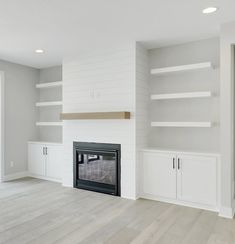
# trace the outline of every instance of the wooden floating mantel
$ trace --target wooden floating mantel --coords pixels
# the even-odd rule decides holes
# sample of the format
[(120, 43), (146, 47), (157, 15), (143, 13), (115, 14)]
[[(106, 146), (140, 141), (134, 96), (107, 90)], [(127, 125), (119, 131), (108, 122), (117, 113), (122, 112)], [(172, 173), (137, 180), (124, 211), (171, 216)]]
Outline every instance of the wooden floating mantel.
[(95, 112), (77, 113), (61, 113), (60, 115), (60, 119), (63, 120), (89, 120), (94, 119), (92, 120), (101, 119), (130, 119), (130, 112), (123, 111), (120, 111), (116, 112)]

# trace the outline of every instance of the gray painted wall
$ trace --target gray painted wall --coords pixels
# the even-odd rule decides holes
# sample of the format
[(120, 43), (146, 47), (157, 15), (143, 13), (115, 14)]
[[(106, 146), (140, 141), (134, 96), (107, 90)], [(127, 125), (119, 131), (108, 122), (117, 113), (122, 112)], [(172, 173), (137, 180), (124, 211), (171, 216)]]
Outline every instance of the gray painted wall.
[[(38, 137), (38, 131), (35, 125), (37, 114), (35, 107), (35, 103), (37, 99), (37, 95), (35, 85), (39, 79), (39, 70), (32, 68), (8, 62), (0, 60), (0, 70), (5, 72), (5, 175), (13, 174), (19, 172), (27, 171), (27, 142), (30, 140), (36, 140)], [(11, 166), (11, 161), (15, 162), (12, 168)]]
[(53, 66), (55, 67), (43, 68), (45, 69), (40, 69), (40, 73), (39, 78), (40, 82), (48, 82), (61, 81), (62, 79), (62, 66)]
[[(58, 142), (62, 142), (62, 128), (60, 127), (40, 127), (39, 140), (41, 141)], [(62, 66), (56, 66), (54, 67), (47, 68), (43, 69), (40, 69), (40, 83), (49, 82), (61, 81), (62, 79)], [(59, 121), (59, 115), (62, 111), (62, 107), (60, 106), (53, 107), (55, 106), (51, 107), (46, 107), (38, 108), (39, 116), (39, 120), (48, 122), (49, 121)], [(42, 101), (58, 101), (62, 100), (62, 91), (61, 87), (55, 87), (57, 88), (45, 89), (40, 89), (39, 92), (39, 100)]]
[(234, 147), (234, 105), (234, 81), (233, 72), (234, 70), (233, 59), (234, 61), (232, 45), (233, 46), (235, 42), (235, 21), (230, 23), (226, 23), (221, 26), (220, 45), (220, 61), (221, 65), (220, 80), (221, 80), (220, 87), (220, 91), (221, 95), (220, 104), (221, 129), (220, 138), (221, 164), (221, 207), (220, 211), (222, 216), (227, 216), (231, 217), (233, 213), (235, 208), (234, 189)]

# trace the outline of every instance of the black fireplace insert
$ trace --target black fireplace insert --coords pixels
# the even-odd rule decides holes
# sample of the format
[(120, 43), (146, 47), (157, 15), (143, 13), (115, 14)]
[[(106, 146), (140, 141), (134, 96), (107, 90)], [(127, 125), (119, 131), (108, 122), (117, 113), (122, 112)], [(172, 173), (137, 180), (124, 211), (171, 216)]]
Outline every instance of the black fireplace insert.
[(121, 145), (119, 144), (100, 143), (80, 142), (73, 142), (73, 157), (74, 163), (73, 165), (74, 171), (73, 175), (74, 179), (74, 187), (77, 188), (100, 192), (117, 196), (120, 196), (120, 175), (121, 171), (120, 167), (121, 149)]

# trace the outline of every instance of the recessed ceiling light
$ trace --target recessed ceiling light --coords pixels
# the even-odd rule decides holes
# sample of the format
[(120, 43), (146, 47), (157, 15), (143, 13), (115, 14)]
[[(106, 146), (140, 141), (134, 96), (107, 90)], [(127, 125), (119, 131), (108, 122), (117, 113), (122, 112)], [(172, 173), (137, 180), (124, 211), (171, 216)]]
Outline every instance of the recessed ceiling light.
[(216, 12), (218, 10), (217, 7), (209, 7), (202, 10), (204, 11), (201, 11), (205, 14), (208, 14)]
[(44, 53), (44, 50), (42, 49), (37, 49), (36, 48), (35, 53), (40, 54)]

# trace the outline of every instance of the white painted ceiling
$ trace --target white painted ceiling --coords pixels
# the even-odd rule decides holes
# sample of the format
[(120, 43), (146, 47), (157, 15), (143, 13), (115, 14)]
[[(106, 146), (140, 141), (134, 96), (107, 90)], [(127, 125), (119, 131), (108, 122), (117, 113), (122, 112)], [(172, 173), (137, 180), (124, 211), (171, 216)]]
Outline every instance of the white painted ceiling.
[[(212, 37), (213, 36), (218, 36), (221, 23), (235, 20), (235, 0), (0, 0), (0, 59), (6, 60), (22, 64), (39, 68), (52, 66), (61, 63), (63, 58), (70, 55), (78, 54), (92, 48), (105, 47), (119, 45), (132, 41), (143, 41), (146, 46), (150, 48), (165, 46)], [(202, 9), (209, 6), (215, 6), (219, 7), (219, 11), (214, 14), (206, 15), (202, 14)], [(45, 49), (45, 54), (41, 55), (33, 53), (36, 48)]]

